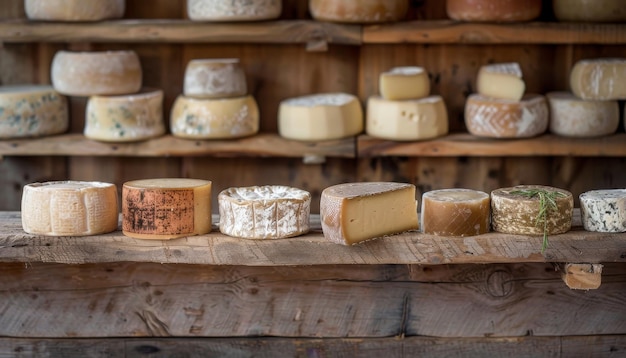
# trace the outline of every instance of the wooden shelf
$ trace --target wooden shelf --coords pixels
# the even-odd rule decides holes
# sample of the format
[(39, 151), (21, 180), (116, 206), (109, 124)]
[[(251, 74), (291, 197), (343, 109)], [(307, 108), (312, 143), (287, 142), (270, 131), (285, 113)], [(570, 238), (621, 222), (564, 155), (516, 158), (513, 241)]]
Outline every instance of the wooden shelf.
[(285, 139), (276, 134), (262, 133), (249, 137), (230, 140), (197, 140), (183, 139), (168, 135), (145, 141), (128, 143), (114, 143), (100, 142), (88, 139), (81, 134), (68, 134), (30, 139), (6, 140), (0, 142), (0, 156), (122, 156), (145, 157), (192, 156), (217, 156), (224, 157), (241, 156), (264, 157), (336, 157), (355, 158), (355, 138), (317, 142), (304, 142)]
[[(626, 262), (626, 233), (614, 234), (587, 232), (580, 228), (579, 210), (574, 211), (574, 229), (568, 233), (550, 236), (548, 250), (541, 254), (542, 237), (514, 235), (495, 233), (463, 238), (447, 238), (411, 232), (379, 239), (348, 247), (329, 242), (322, 236), (319, 215), (312, 215), (312, 232), (301, 237), (277, 240), (247, 240), (234, 238), (221, 234), (215, 226), (212, 233), (167, 241), (133, 239), (125, 236), (119, 231), (104, 235), (81, 237), (49, 237), (26, 234), (21, 228), (20, 212), (0, 212), (0, 262), (44, 262), (67, 263), (142, 262), (258, 266), (324, 265), (331, 264), (421, 264), (435, 265), (442, 264), (539, 262), (580, 262), (589, 263), (612, 262)], [(217, 223), (218, 219), (215, 215), (212, 222)]]
[(359, 136), (357, 142), (357, 157), (399, 156), (445, 157), (458, 156), (489, 157), (532, 156), (568, 156), (621, 157), (626, 156), (626, 132), (598, 138), (573, 138), (561, 137), (549, 134), (538, 137), (526, 139), (489, 139), (481, 138), (465, 133), (459, 133), (427, 141), (399, 142), (384, 140), (365, 135)]

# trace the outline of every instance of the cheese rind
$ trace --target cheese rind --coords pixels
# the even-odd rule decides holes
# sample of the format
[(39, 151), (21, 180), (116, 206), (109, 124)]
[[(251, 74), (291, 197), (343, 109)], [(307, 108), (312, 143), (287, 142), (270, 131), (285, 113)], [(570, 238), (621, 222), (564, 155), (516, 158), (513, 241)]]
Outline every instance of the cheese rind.
[(360, 102), (356, 96), (344, 93), (324, 93), (287, 99), (280, 102), (278, 117), (278, 129), (281, 136), (291, 139), (309, 141), (338, 139), (357, 135), (363, 131), (363, 113)]
[(522, 70), (518, 63), (500, 63), (498, 64), (491, 64), (482, 66), (478, 73), (477, 82), (477, 90), (479, 94), (488, 97), (518, 101), (523, 97), (525, 90), (525, 83), (522, 78)]
[(499, 138), (526, 138), (535, 136), (545, 132), (549, 123), (549, 112), (547, 102), (544, 96), (533, 94), (528, 94), (520, 101), (515, 101), (492, 98), (476, 94), (468, 96), (465, 107), (465, 123), (468, 130), (471, 134), (482, 137)]
[(139, 94), (116, 96), (93, 96), (89, 98), (86, 109), (86, 117), (84, 135), (88, 138), (101, 141), (114, 142), (122, 142), (139, 141), (159, 136), (165, 134), (165, 126), (163, 118), (163, 91), (145, 88)]
[(311, 196), (309, 192), (299, 189), (286, 186), (274, 185), (267, 186), (241, 187), (230, 188), (222, 191), (218, 196), (220, 219), (220, 231), (226, 235), (249, 239), (274, 239), (292, 237), (304, 234), (309, 231), (309, 221)]
[(187, 0), (187, 10), (188, 16), (191, 20), (202, 21), (251, 21), (266, 20), (278, 18), (281, 14), (282, 8), (282, 0)]
[(217, 99), (196, 99), (181, 95), (176, 100), (171, 110), (170, 123), (170, 128), (173, 135), (181, 138), (204, 139), (228, 139), (249, 136), (257, 133), (259, 129), (259, 112), (256, 100), (251, 96)]
[(419, 99), (398, 101), (386, 100), (378, 96), (369, 97), (367, 105), (366, 124), (366, 133), (372, 136), (392, 140), (423, 140), (438, 137), (448, 133), (448, 117), (446, 107), (442, 97), (437, 95)]
[(572, 137), (594, 137), (612, 134), (616, 131), (619, 125), (620, 118), (619, 113), (619, 105), (617, 101), (583, 100), (568, 92), (552, 92), (545, 94), (548, 100), (550, 111), (550, 131), (558, 135)]
[(314, 20), (344, 23), (379, 23), (399, 21), (405, 17), (409, 8), (409, 4), (407, 0), (309, 0), (309, 10)]
[(415, 198), (415, 186), (411, 184), (388, 182), (363, 182), (361, 183), (346, 183), (329, 187), (323, 190), (320, 203), (320, 215), (323, 233), (326, 239), (337, 244), (350, 245), (364, 241), (385, 236), (418, 229), (417, 210), (417, 202)]
[(594, 190), (583, 193), (579, 196), (581, 208), (581, 217), (584, 229), (588, 231), (601, 232), (626, 232), (626, 189), (608, 189), (606, 190)]
[(50, 86), (40, 85), (24, 85), (20, 86), (0, 86), (0, 139), (46, 136), (65, 132), (68, 128), (69, 124), (68, 105), (66, 97), (60, 94)]
[(245, 74), (239, 63), (239, 59), (198, 59), (190, 61), (187, 65), (184, 77), (184, 95), (189, 97), (200, 98), (224, 98), (245, 96), (247, 93), (247, 87)]
[(489, 232), (490, 228), (490, 198), (489, 194), (479, 191), (467, 189), (443, 189), (425, 192), (422, 196), (422, 205), (420, 225), (424, 233), (441, 236), (471, 236), (483, 234)]
[(622, 22), (626, 21), (626, 8), (623, 0), (552, 0), (552, 7), (557, 20), (565, 22)]
[(118, 214), (117, 191), (115, 184), (96, 182), (71, 181), (52, 181), (54, 182), (32, 183), (24, 186), (21, 204), (22, 227), (26, 233), (51, 236), (82, 236), (102, 234), (116, 230), (118, 225)]
[(476, 22), (514, 22), (529, 21), (538, 17), (541, 13), (542, 4), (541, 0), (446, 0), (446, 10), (449, 17), (454, 20)]
[(137, 54), (133, 51), (78, 52), (58, 51), (53, 58), (51, 69), (51, 77), (54, 88), (62, 94), (78, 96), (133, 94), (140, 90), (142, 81), (142, 69)]
[(60, 21), (76, 22), (83, 21), (96, 21), (108, 19), (115, 19), (123, 17), (125, 9), (125, 0), (24, 0), (24, 7), (27, 18), (33, 20)]
[(175, 178), (157, 178), (131, 181), (124, 183), (122, 193), (122, 229), (124, 235), (135, 238), (165, 240), (187, 236), (200, 235), (205, 234), (211, 231), (211, 181), (197, 179)]
[(412, 66), (398, 67), (393, 68), (389, 71), (381, 73), (379, 80), (380, 95), (385, 99), (390, 100), (396, 100), (417, 99), (429, 96), (430, 92), (430, 81), (427, 73), (422, 67)]
[(577, 97), (588, 100), (613, 100), (626, 99), (626, 59), (620, 58), (607, 58), (603, 59), (595, 59), (581, 60), (576, 63), (572, 69), (570, 75), (570, 86), (572, 91)]

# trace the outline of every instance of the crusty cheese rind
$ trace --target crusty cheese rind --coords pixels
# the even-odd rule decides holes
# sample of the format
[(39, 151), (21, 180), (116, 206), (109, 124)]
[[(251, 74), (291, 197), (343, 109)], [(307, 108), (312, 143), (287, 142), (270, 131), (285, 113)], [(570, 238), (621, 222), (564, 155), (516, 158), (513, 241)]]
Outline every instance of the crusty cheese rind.
[(247, 87), (245, 73), (241, 67), (238, 59), (229, 58), (227, 59), (198, 59), (190, 61), (187, 65), (184, 77), (184, 88), (183, 93), (185, 96), (198, 98), (224, 98), (245, 96), (247, 93)]
[(446, 0), (446, 9), (448, 17), (454, 20), (474, 22), (514, 22), (529, 21), (535, 19), (541, 14), (542, 4), (542, 0)]
[(27, 18), (33, 20), (60, 21), (76, 22), (83, 21), (98, 21), (108, 19), (115, 19), (123, 17), (125, 9), (125, 0), (24, 0), (24, 7)]
[(550, 110), (550, 123), (549, 127), (551, 132), (558, 135), (572, 137), (594, 137), (608, 135), (614, 133), (618, 128), (620, 119), (619, 112), (619, 105), (617, 101), (583, 100), (568, 92), (551, 92), (546, 94)]
[(399, 21), (405, 18), (409, 7), (409, 2), (406, 0), (309, 0), (309, 10), (314, 20), (344, 23), (379, 23)]
[(606, 190), (594, 190), (583, 193), (579, 196), (581, 208), (581, 217), (584, 229), (588, 231), (601, 232), (626, 232), (626, 189), (608, 189)]
[(490, 228), (490, 195), (484, 192), (468, 189), (442, 189), (425, 192), (422, 196), (422, 204), (420, 225), (423, 233), (441, 236), (457, 236), (461, 237), (479, 235), (489, 232)]
[(623, 0), (552, 0), (552, 6), (554, 14), (557, 20), (564, 22), (610, 22), (614, 23), (626, 21), (626, 8)]
[(380, 94), (382, 98), (389, 100), (398, 100), (419, 99), (429, 96), (430, 92), (430, 81), (427, 73), (422, 67), (412, 66), (406, 66), (402, 67), (395, 67), (388, 71), (380, 74), (379, 81)]
[(615, 100), (626, 99), (626, 58), (603, 58), (601, 59), (588, 59), (578, 61), (573, 67), (570, 74), (570, 86), (572, 91), (577, 97), (588, 100)]
[(187, 0), (187, 12), (189, 19), (197, 21), (249, 21), (268, 20), (277, 18), (281, 15), (282, 7), (282, 0)]

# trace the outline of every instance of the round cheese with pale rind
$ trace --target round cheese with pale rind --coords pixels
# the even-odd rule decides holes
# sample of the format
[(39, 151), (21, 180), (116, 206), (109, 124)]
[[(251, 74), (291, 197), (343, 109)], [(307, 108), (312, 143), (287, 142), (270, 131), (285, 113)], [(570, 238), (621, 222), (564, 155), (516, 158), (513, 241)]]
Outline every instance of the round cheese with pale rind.
[(188, 16), (191, 20), (200, 21), (253, 21), (266, 20), (278, 18), (281, 14), (282, 8), (282, 0), (187, 0), (187, 10)]
[(626, 58), (598, 58), (594, 59), (584, 59), (577, 62), (573, 67), (570, 73), (570, 86), (572, 91), (577, 97), (588, 100), (619, 100), (626, 99)]
[(587, 231), (604, 232), (626, 232), (626, 189), (608, 189), (604, 190), (593, 190), (580, 194), (581, 216), (583, 226)]
[(27, 18), (33, 20), (58, 21), (78, 22), (87, 21), (98, 21), (108, 19), (115, 19), (123, 17), (125, 9), (125, 0), (24, 0), (24, 7)]
[(239, 60), (230, 58), (231, 59), (198, 59), (190, 61), (187, 65), (184, 77), (184, 95), (189, 97), (202, 98), (221, 98), (245, 96), (247, 92), (246, 78), (243, 70), (240, 65)]
[(344, 23), (380, 23), (400, 21), (405, 18), (409, 7), (409, 0), (309, 0), (309, 10), (314, 20)]
[(545, 95), (548, 100), (550, 111), (550, 122), (549, 127), (551, 132), (561, 136), (576, 137), (594, 137), (608, 135), (614, 133), (618, 128), (620, 119), (619, 112), (619, 105), (617, 101), (584, 100), (579, 98), (568, 92), (550, 92)]

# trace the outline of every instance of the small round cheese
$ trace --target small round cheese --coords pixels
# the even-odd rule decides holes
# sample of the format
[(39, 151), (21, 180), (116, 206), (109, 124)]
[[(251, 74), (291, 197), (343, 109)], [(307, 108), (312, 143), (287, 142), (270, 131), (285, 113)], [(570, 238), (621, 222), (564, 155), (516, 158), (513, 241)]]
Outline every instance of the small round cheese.
[(425, 192), (422, 196), (421, 225), (422, 231), (427, 234), (442, 236), (473, 236), (483, 234), (489, 232), (490, 228), (490, 196), (485, 192), (467, 189), (442, 189)]
[(344, 23), (379, 23), (400, 21), (405, 18), (409, 7), (409, 0), (309, 0), (309, 10), (314, 20)]
[(541, 14), (542, 4), (542, 0), (446, 0), (446, 10), (449, 17), (454, 20), (474, 22), (514, 22), (529, 21), (535, 19)]
[(68, 104), (65, 96), (61, 95), (50, 86), (40, 85), (23, 85), (21, 86), (0, 86), (0, 139), (46, 136), (65, 132), (69, 125)]
[(218, 196), (220, 219), (220, 231), (224, 234), (231, 236), (249, 239), (274, 239), (292, 237), (304, 234), (309, 231), (309, 221), (311, 196), (309, 192), (299, 189), (286, 186), (272, 185), (268, 186), (240, 187), (225, 189)]
[(568, 22), (626, 22), (626, 8), (623, 0), (552, 0), (552, 6), (555, 16), (559, 21)]
[(124, 15), (125, 7), (125, 0), (24, 0), (24, 5), (27, 18), (33, 20), (60, 21), (74, 21), (78, 22), (83, 21), (95, 21), (120, 18)]
[(259, 129), (259, 111), (255, 99), (251, 96), (220, 99), (199, 99), (191, 98), (181, 95), (176, 100), (172, 108), (170, 119), (170, 128), (173, 135), (181, 138), (202, 139), (225, 139), (249, 136), (257, 133)]
[(130, 237), (142, 239), (155, 239), (164, 240), (188, 236), (207, 234), (211, 231), (211, 181), (196, 179), (174, 178), (157, 178), (131, 181), (124, 183), (122, 194), (122, 224), (123, 234)]
[(619, 106), (617, 101), (583, 100), (568, 92), (551, 92), (546, 95), (549, 103), (550, 113), (550, 131), (555, 134), (563, 136), (574, 137), (594, 137), (608, 135), (614, 133), (618, 128), (620, 119), (619, 112)]
[(391, 100), (396, 100), (419, 99), (429, 96), (430, 92), (430, 81), (427, 73), (422, 67), (412, 66), (405, 66), (403, 67), (397, 67), (393, 68), (389, 71), (380, 74), (379, 82), (380, 94), (384, 99)]
[(139, 91), (142, 83), (142, 68), (137, 54), (133, 51), (78, 52), (58, 51), (53, 58), (51, 69), (51, 77), (54, 88), (59, 92), (67, 95), (82, 96), (131, 94)]
[(239, 63), (239, 59), (199, 59), (190, 61), (187, 65), (184, 77), (184, 95), (189, 97), (200, 98), (219, 98), (238, 97), (245, 96), (247, 92), (246, 78), (244, 72)]
[(570, 74), (570, 86), (572, 91), (577, 97), (588, 100), (615, 100), (626, 99), (626, 58), (601, 58), (597, 59), (587, 59), (578, 61), (573, 67)]
[(117, 190), (114, 184), (98, 182), (70, 181), (52, 181), (54, 182), (34, 183), (24, 186), (21, 205), (22, 226), (26, 233), (53, 236), (81, 236), (102, 234), (116, 230), (118, 225), (118, 213)]
[(253, 21), (275, 19), (281, 15), (282, 7), (282, 0), (187, 0), (187, 10), (188, 16), (191, 20), (202, 21)]
[(580, 195), (581, 217), (584, 229), (588, 231), (603, 232), (626, 232), (626, 189), (610, 189), (606, 190), (595, 190), (586, 192)]

